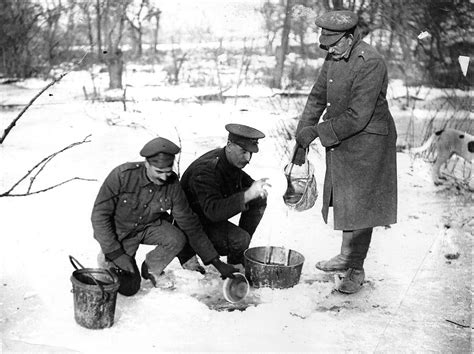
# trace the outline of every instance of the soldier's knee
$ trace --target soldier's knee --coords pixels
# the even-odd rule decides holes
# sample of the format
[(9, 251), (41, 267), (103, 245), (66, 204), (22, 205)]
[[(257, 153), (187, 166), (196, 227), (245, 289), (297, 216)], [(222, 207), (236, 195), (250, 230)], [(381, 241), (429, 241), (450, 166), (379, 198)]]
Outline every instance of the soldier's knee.
[(176, 228), (176, 232), (174, 232), (169, 235), (168, 236), (166, 240), (166, 247), (172, 250), (177, 252), (181, 251), (184, 247), (186, 243), (187, 240), (185, 234), (180, 230)]
[(239, 228), (233, 232), (232, 235), (229, 235), (229, 245), (232, 249), (241, 251), (246, 250), (249, 246), (250, 245), (251, 237), (249, 233), (243, 229)]

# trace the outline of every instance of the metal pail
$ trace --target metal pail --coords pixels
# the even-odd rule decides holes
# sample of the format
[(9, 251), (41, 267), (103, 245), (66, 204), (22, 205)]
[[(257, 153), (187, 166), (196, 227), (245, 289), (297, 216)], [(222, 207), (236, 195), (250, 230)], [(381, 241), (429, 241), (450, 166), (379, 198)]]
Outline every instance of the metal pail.
[(114, 274), (106, 269), (98, 268), (86, 268), (78, 269), (74, 263), (81, 264), (70, 256), (71, 262), (76, 269), (72, 274), (70, 279), (72, 283), (72, 290), (74, 297), (74, 314), (76, 322), (83, 327), (91, 329), (101, 329), (113, 326), (115, 311), (117, 294), (120, 283), (118, 277)]
[(299, 281), (304, 261), (304, 256), (300, 253), (291, 249), (287, 249), (280, 247), (268, 246), (266, 247), (256, 247), (247, 249), (244, 253), (245, 270), (247, 279), (252, 286), (256, 288), (264, 287), (277, 288), (290, 288), (297, 284)]

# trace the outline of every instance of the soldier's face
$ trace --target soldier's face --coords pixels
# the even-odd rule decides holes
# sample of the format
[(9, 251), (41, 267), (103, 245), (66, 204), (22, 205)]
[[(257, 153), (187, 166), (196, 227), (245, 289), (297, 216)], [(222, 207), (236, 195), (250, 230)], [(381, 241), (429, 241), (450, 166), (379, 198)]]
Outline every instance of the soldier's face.
[(230, 142), (228, 142), (226, 152), (227, 150), (227, 155), (226, 155), (229, 162), (234, 166), (240, 169), (244, 168), (250, 161), (253, 153), (246, 150), (240, 146), (234, 143)]
[(353, 39), (352, 35), (347, 35), (349, 36), (344, 36), (338, 41), (334, 44), (330, 46), (329, 45), (328, 51), (331, 55), (333, 59), (338, 60), (340, 60), (349, 49), (352, 44)]
[(165, 184), (168, 178), (172, 173), (172, 166), (169, 167), (159, 168), (152, 165), (146, 161), (145, 163), (147, 175), (150, 180), (154, 183), (158, 185), (162, 185)]

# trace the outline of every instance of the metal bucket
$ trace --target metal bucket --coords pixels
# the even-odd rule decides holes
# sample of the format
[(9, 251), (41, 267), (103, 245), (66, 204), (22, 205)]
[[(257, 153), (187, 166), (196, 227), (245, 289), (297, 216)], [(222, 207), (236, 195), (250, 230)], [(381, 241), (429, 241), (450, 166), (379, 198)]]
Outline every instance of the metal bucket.
[[(86, 328), (93, 329), (101, 329), (113, 326), (114, 320), (115, 310), (117, 294), (120, 283), (118, 277), (114, 274), (106, 269), (98, 268), (85, 268), (76, 260), (71, 256), (69, 256), (71, 262), (76, 269), (72, 274), (70, 279), (72, 283), (72, 290), (74, 297), (74, 313), (75, 321), (80, 325)], [(77, 269), (76, 263), (82, 268)]]
[(292, 287), (298, 283), (299, 281), (304, 261), (304, 256), (300, 253), (293, 250), (280, 247), (269, 246), (267, 247), (256, 247), (247, 249), (244, 253), (245, 270), (247, 279), (252, 286), (256, 288), (264, 287), (277, 288), (283, 289)]

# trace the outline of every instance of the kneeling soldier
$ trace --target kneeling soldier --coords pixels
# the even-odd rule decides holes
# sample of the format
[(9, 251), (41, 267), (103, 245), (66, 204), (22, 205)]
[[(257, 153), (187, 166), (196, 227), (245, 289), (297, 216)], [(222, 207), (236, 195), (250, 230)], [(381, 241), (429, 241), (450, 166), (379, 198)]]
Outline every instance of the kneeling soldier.
[[(155, 287), (170, 287), (174, 284), (163, 272), (166, 267), (183, 248), (187, 240), (205, 264), (212, 263), (225, 278), (231, 276), (237, 269), (218, 260), (218, 253), (202, 229), (199, 219), (190, 208), (177, 176), (172, 170), (175, 156), (179, 151), (179, 147), (169, 140), (159, 137), (145, 144), (139, 154), (145, 158), (144, 162), (125, 163), (113, 169), (101, 186), (94, 205), (91, 218), (94, 232), (94, 238), (99, 242), (106, 267), (110, 267), (118, 274), (121, 284), (118, 292), (129, 297), (139, 291), (141, 280), (135, 257), (139, 244), (156, 245), (154, 249), (148, 253), (140, 268), (142, 277), (151, 281)], [(171, 223), (173, 217), (179, 228)]]

